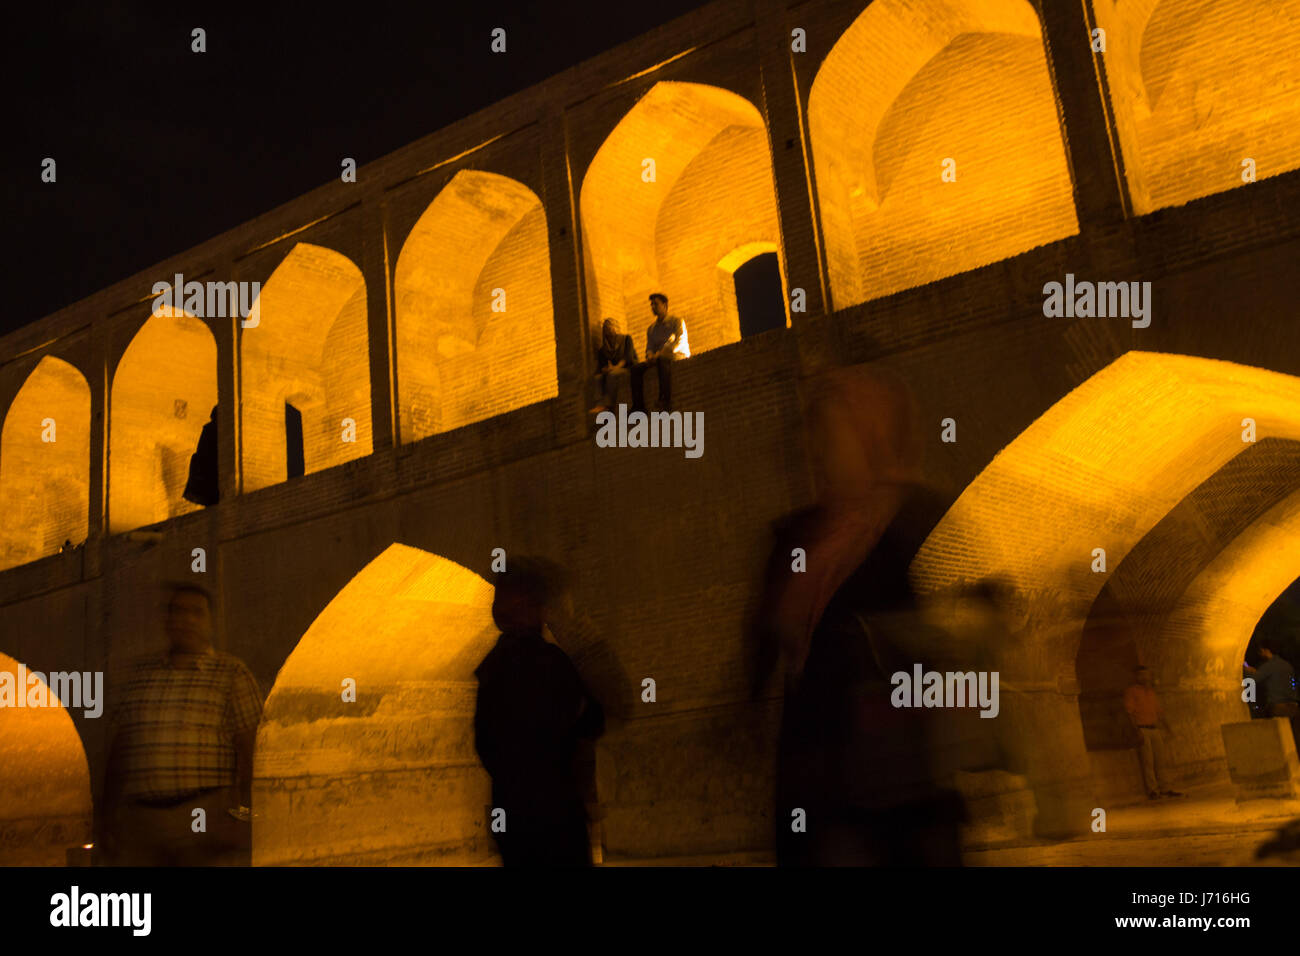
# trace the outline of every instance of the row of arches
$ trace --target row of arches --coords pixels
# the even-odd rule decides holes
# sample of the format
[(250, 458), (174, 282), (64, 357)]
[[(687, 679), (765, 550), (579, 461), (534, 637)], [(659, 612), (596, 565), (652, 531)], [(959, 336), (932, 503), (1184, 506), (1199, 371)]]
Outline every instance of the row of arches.
[[(1039, 814), (1049, 813), (1049, 791), (1063, 784), (1085, 802), (1099, 771), (1095, 754), (1126, 746), (1109, 740), (1095, 703), (1122, 690), (1136, 660), (1154, 669), (1179, 738), (1170, 753), (1189, 778), (1223, 775), (1221, 724), (1249, 719), (1240, 697), (1240, 664), (1257, 621), (1300, 572), (1300, 379), (1268, 370), (1186, 355), (1128, 352), (1053, 404), (970, 483), (925, 541), (910, 565), (913, 582), (932, 600), (965, 583), (994, 576), (1009, 584), (1005, 632), (985, 660), (1003, 676), (1005, 717), (1031, 742), (1027, 771), (1040, 795)], [(257, 743), (254, 861), (260, 864), (482, 863), (494, 854), (485, 824), (489, 782), (473, 751), (474, 668), (494, 639), (491, 583), (452, 560), (396, 542), (368, 562), (322, 609), (281, 667), (266, 703)], [(58, 840), (76, 836), (89, 813), (88, 771), (74, 724), (61, 709), (10, 711), (0, 747), (22, 769), (0, 789), (6, 832), (41, 833), (41, 817), (59, 817)], [(366, 688), (368, 706), (344, 704), (338, 690), (343, 676)], [(1259, 442), (1243, 440), (1239, 423), (1248, 412), (1259, 425)], [(1110, 566), (1099, 575), (1088, 552), (1093, 543), (1107, 550)], [(0, 654), (0, 670), (15, 664)]]
[[(485, 864), (496, 856), (483, 810), (490, 802), (490, 780), (474, 749), (473, 719), (476, 685), (474, 671), (499, 634), (491, 618), (493, 586), (473, 571), (438, 555), (395, 542), (358, 571), (319, 614), (284, 662), (266, 699), (257, 738), (255, 774), (254, 864), (263, 865)], [(89, 764), (76, 722), (55, 696), (49, 706), (0, 709), (0, 756), (13, 771), (0, 778), (0, 865), (64, 866), (67, 850), (91, 839), (93, 811)], [(0, 652), (0, 669), (15, 686), (27, 687), (19, 662)], [(361, 704), (345, 703), (339, 691), (344, 677), (360, 690)]]
[[(1028, 0), (942, 0), (923, 12), (901, 0), (874, 0), (825, 54), (809, 87), (806, 118), (816, 205), (833, 308), (838, 310), (999, 260), (1078, 232), (1072, 182), (1039, 18)], [(649, 321), (645, 302), (650, 291), (668, 291), (674, 312), (687, 319), (694, 354), (737, 341), (752, 326), (743, 313), (763, 311), (788, 324), (789, 287), (767, 122), (754, 103), (733, 91), (697, 83), (661, 81), (650, 88), (605, 138), (582, 178), (578, 200), (588, 315), (594, 326), (606, 315), (639, 339)], [(531, 188), (499, 173), (464, 168), (441, 189), (405, 237), (393, 273), (396, 416), (401, 442), (413, 442), (558, 395), (547, 211)], [(1263, 17), (1243, 17), (1244, 3), (1150, 0), (1125, 6), (1098, 0), (1095, 17), (1108, 38), (1103, 64), (1133, 208), (1142, 213), (1242, 184), (1240, 158), (1250, 157), (1261, 177), (1296, 168), (1297, 99), (1285, 95), (1300, 59), (1284, 10), (1300, 14), (1300, 0), (1278, 3)], [(373, 450), (366, 281), (357, 265), (339, 252), (302, 241), (291, 248), (261, 289), (258, 327), (239, 330), (239, 453), (243, 489), (251, 491), (368, 455)], [(217, 349), (207, 323), (184, 312), (165, 310), (142, 326), (111, 375), (108, 528), (121, 532), (194, 510), (182, 496), (190, 454), (217, 396)], [(9, 406), (0, 438), (0, 495), (12, 518), (0, 536), (0, 568), (13, 567), (84, 539), (88, 532), (90, 397), (86, 381), (71, 363), (46, 355)], [(764, 265), (763, 302), (748, 307), (739, 283)]]

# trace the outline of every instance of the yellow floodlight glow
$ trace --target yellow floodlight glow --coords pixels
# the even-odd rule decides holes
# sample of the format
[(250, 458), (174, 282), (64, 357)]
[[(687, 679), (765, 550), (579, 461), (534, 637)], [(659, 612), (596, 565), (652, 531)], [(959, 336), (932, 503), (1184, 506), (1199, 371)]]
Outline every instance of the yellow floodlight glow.
[(872, 2), (838, 40), (817, 73), (809, 95), (808, 118), (816, 185), (834, 308), (840, 309), (994, 262), (1077, 233), (1072, 187), (1037, 15), (1027, 0), (938, 0), (922, 5), (896, 0)]
[(1300, 167), (1300, 32), (1294, 27), (1300, 19), (1300, 0), (1271, 0), (1265, 4), (1248, 0), (1094, 0), (1096, 26), (1106, 32), (1107, 48), (1095, 57), (1104, 68), (1134, 212), (1143, 214), (1246, 184), (1247, 160), (1252, 178), (1262, 179)]
[(741, 338), (733, 285), (719, 281), (718, 264), (743, 248), (782, 251), (770, 152), (764, 120), (752, 103), (730, 91), (703, 84), (663, 81), (651, 88), (622, 119), (601, 146), (583, 178), (580, 195), (589, 313), (597, 327), (606, 316), (632, 335), (639, 351), (645, 349), (644, 334), (653, 319), (647, 297), (654, 291), (669, 295), (671, 312), (686, 320), (693, 355)]
[(395, 275), (398, 412), (402, 442), (410, 442), (555, 397), (558, 393), (546, 212), (537, 196), (520, 182), (492, 173), (463, 169), (442, 189), (417, 222), (401, 249)]
[[(44, 699), (49, 706), (0, 706), (0, 796), (0, 866), (65, 866), (69, 830), (84, 840), (90, 834), (92, 807), (88, 765), (83, 746), (72, 719), (47, 685), (38, 699)], [(0, 671), (6, 684), (15, 689), (21, 680), (28, 691), (39, 678), (12, 658), (0, 652)]]
[[(919, 550), (910, 572), (920, 592), (930, 593), (992, 575), (1001, 576), (1029, 601), (1026, 616), (1043, 677), (1072, 672), (1085, 617), (1108, 577), (1092, 570), (1094, 548), (1104, 548), (1107, 568), (1114, 569), (1144, 536), (1195, 488), (1243, 451), (1242, 419), (1253, 418), (1260, 437), (1300, 439), (1300, 379), (1267, 370), (1197, 356), (1128, 352), (1057, 402), (996, 457), (965, 490)], [(1184, 600), (1205, 608), (1250, 607), (1254, 622), (1300, 567), (1289, 560), (1297, 545), (1281, 540), (1295, 522), (1297, 505), (1289, 498), (1234, 542), (1202, 574)], [(1218, 656), (1244, 649), (1239, 624), (1217, 635), (1205, 632), (1206, 653)], [(1277, 557), (1277, 569), (1265, 571), (1269, 553)]]
[[(263, 285), (255, 307), (261, 317), (256, 325), (240, 329), (242, 475), (245, 492), (283, 482), (287, 476), (285, 402), (291, 403), (302, 413), (304, 462), (306, 474), (369, 455), (373, 451), (366, 290), (361, 272), (346, 256), (322, 247), (298, 242)], [(346, 440), (345, 419), (354, 422), (353, 440)]]
[(90, 390), (82, 374), (66, 361), (47, 355), (34, 368), (8, 408), (0, 435), (0, 499), (5, 505), (5, 519), (0, 524), (0, 569), (12, 567), (58, 552), (66, 540), (78, 545), (87, 539), (89, 526)]
[(164, 307), (140, 328), (123, 355), (113, 375), (111, 401), (112, 426), (110, 430), (109, 527), (112, 533), (124, 532), (195, 510), (196, 506), (182, 499), (190, 460), (197, 447), (199, 436), (217, 402), (216, 343), (206, 324), (181, 310)]
[(483, 806), (489, 802), (490, 782), (474, 751), (473, 718), (476, 683), (473, 671), (498, 636), (490, 614), (494, 590), (483, 578), (450, 560), (404, 545), (394, 543), (352, 579), (317, 617), (283, 666), (267, 701), (257, 743), (255, 777), (254, 862), (260, 865), (296, 863), (479, 863), (491, 860), (494, 850), (484, 826)]

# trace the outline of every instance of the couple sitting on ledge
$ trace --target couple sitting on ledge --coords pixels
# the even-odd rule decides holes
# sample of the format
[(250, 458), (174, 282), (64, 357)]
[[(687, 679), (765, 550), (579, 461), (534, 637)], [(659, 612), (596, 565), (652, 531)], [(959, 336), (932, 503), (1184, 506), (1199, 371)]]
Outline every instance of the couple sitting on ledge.
[(647, 329), (645, 361), (639, 361), (631, 335), (618, 334), (611, 318), (604, 319), (602, 338), (597, 361), (601, 392), (600, 402), (592, 409), (593, 414), (609, 410), (615, 405), (618, 380), (625, 374), (630, 375), (633, 411), (645, 411), (643, 382), (646, 370), (653, 365), (657, 370), (659, 387), (657, 409), (661, 411), (672, 411), (670, 366), (674, 360), (690, 356), (685, 324), (679, 317), (668, 315), (668, 299), (663, 293), (652, 293), (648, 299), (656, 319)]

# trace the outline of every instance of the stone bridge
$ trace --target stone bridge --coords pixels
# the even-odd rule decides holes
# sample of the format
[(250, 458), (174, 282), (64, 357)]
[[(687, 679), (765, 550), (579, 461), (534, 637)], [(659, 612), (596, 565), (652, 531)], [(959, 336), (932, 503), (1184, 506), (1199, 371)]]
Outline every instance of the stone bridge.
[[(1114, 742), (1112, 698), (1136, 659), (1151, 665), (1180, 735), (1171, 755), (1184, 783), (1226, 775), (1220, 724), (1245, 718), (1237, 668), (1258, 617), (1300, 572), (1300, 65), (1299, 2), (1230, 0), (872, 0), (719, 0), (270, 212), (0, 339), (0, 660), (41, 671), (107, 671), (162, 643), (159, 582), (198, 577), (217, 595), (218, 646), (245, 659), (269, 695), (257, 753), (256, 863), (487, 862), (494, 852), (486, 829), (487, 779), (472, 751), (473, 668), (489, 644), (492, 551), (548, 553), (578, 572), (578, 602), (634, 684), (654, 677), (657, 701), (630, 697), (598, 753), (607, 856), (637, 858), (742, 853), (770, 848), (779, 685), (751, 700), (745, 622), (755, 607), (774, 520), (814, 499), (803, 406), (822, 374), (846, 365), (888, 373), (909, 386), (924, 447), (924, 479), (951, 508), (916, 550), (912, 579), (930, 597), (993, 574), (1015, 586), (1014, 634), (994, 660), (1026, 699), (1019, 713), (1038, 739), (1028, 777), (1045, 834), (1086, 828), (1088, 807), (1138, 787), (1136, 762)], [(55, 863), (82, 835), (102, 779), (106, 724), (74, 709), (40, 715), (0, 710), (0, 860)], [(589, 413), (598, 325), (609, 316), (643, 348), (650, 292), (662, 290), (687, 323), (693, 355), (675, 370), (676, 406), (705, 414), (705, 452), (595, 447)], [(1121, 316), (1046, 317), (1044, 286), (1076, 281), (1150, 283), (1148, 327)], [(219, 407), (219, 505), (200, 509), (181, 498), (190, 457), (212, 407)], [(748, 265), (780, 273), (785, 327), (754, 329), (735, 274)], [(186, 294), (163, 306), (158, 287), (182, 282), (258, 284), (255, 320)], [(358, 704), (340, 704), (340, 681), (357, 680)], [(101, 229), (158, 228), (157, 216)]]

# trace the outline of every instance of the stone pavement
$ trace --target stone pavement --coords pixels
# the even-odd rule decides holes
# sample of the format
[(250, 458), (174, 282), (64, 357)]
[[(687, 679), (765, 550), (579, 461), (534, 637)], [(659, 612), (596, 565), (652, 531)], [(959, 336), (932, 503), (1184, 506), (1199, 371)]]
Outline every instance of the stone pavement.
[[(1300, 821), (1300, 800), (1257, 800), (1238, 806), (1231, 786), (1221, 784), (1191, 789), (1186, 796), (1107, 808), (1107, 831), (1058, 842), (1029, 841), (968, 848), (964, 858), (967, 866), (1300, 866), (1300, 826), (1262, 859), (1255, 856), (1257, 849), (1279, 839), (1279, 831), (1291, 821)], [(773, 866), (773, 854), (759, 851), (719, 855), (606, 861), (606, 866)]]

